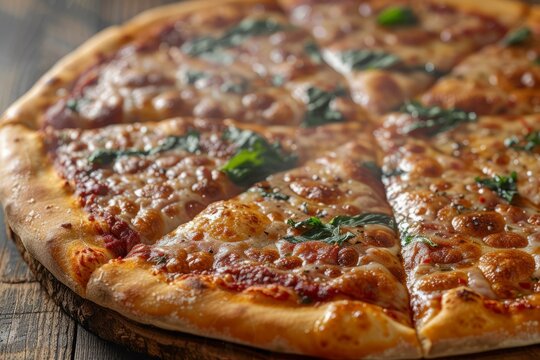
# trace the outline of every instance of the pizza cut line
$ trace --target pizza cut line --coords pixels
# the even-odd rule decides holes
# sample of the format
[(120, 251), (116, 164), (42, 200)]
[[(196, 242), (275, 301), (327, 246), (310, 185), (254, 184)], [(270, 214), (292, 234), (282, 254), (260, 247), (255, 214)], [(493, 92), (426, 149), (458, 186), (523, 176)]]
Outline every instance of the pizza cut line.
[(540, 342), (540, 182), (540, 121), (538, 108), (540, 9), (512, 0), (494, 0), (488, 4), (458, 0), (345, 0), (341, 1), (289, 0), (209, 0), (171, 5), (146, 12), (122, 26), (105, 30), (62, 60), (4, 114), (0, 123), (0, 196), (8, 224), (32, 255), (75, 293), (139, 323), (215, 338), (275, 351), (329, 358), (418, 358), (470, 353)]

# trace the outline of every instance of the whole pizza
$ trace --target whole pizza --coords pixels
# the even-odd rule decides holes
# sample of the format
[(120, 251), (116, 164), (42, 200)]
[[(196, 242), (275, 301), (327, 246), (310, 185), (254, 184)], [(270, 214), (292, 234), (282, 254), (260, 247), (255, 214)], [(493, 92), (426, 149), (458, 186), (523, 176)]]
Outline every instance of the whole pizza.
[(417, 358), (469, 353), (540, 342), (540, 8), (514, 0), (281, 0), (209, 0), (171, 5), (146, 12), (122, 26), (106, 29), (62, 60), (4, 114), (0, 123), (0, 196), (9, 226), (30, 254), (76, 294), (136, 322), (275, 351), (331, 358)]

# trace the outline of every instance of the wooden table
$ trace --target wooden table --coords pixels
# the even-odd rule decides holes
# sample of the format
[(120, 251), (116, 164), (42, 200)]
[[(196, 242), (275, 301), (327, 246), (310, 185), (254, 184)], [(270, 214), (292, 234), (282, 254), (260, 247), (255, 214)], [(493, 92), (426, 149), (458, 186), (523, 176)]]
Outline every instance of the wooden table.
[[(45, 71), (49, 69), (56, 61), (101, 29), (110, 25), (120, 23), (145, 9), (172, 1), (142, 0), (0, 0), (0, 112), (29, 89)], [(3, 226), (2, 214), (0, 214), (0, 288), (0, 359), (141, 359), (145, 357), (124, 350), (119, 346), (103, 341), (85, 330), (53, 303), (35, 280), (11, 241), (7, 240)]]
[[(172, 1), (144, 0), (0, 0), (0, 107), (2, 111), (12, 102), (29, 89), (36, 80), (60, 58), (104, 27), (122, 22), (145, 9)], [(144, 356), (128, 352), (121, 347), (102, 340), (88, 332), (67, 315), (46, 295), (25, 264), (12, 242), (7, 239), (0, 211), (0, 359), (143, 359)], [(514, 349), (465, 357), (469, 359), (540, 359), (540, 346)]]

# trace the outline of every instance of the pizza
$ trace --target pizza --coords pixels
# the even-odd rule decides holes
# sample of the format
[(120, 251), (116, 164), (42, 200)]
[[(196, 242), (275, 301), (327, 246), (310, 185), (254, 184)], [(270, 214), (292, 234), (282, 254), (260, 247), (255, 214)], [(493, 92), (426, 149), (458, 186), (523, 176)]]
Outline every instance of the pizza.
[(540, 73), (540, 8), (513, 0), (478, 2), (459, 0), (341, 0), (207, 0), (175, 4), (149, 11), (122, 25), (105, 30), (62, 60), (4, 114), (0, 122), (0, 197), (9, 227), (32, 256), (77, 295), (137, 323), (287, 353), (328, 358), (420, 358), (462, 354), (540, 343), (540, 98), (538, 92)]

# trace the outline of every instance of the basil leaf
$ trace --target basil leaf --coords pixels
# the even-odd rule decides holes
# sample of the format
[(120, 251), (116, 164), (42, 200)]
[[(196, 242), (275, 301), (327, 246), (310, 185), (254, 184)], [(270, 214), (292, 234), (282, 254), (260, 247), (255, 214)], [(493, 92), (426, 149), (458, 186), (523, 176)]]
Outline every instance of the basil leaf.
[(182, 149), (191, 153), (195, 153), (199, 149), (200, 135), (197, 131), (189, 131), (186, 135), (182, 136), (170, 136), (166, 138), (164, 142), (160, 145), (147, 151), (148, 155), (151, 155), (171, 150), (177, 148)]
[(401, 111), (409, 114), (417, 121), (403, 128), (404, 133), (409, 134), (419, 132), (429, 136), (433, 136), (439, 133), (452, 129), (462, 123), (477, 121), (477, 115), (473, 112), (468, 112), (457, 109), (444, 109), (438, 106), (426, 107), (417, 102), (412, 101), (404, 104)]
[(409, 25), (413, 25), (418, 23), (418, 18), (410, 7), (400, 6), (393, 6), (385, 9), (378, 14), (377, 19), (377, 24), (384, 26)]
[(233, 142), (237, 147), (237, 151), (221, 169), (235, 183), (242, 186), (248, 185), (263, 179), (269, 175), (276, 172), (288, 169), (296, 165), (297, 161), (297, 156), (283, 152), (279, 143), (270, 144), (261, 136), (251, 131), (246, 130), (242, 131), (235, 128), (230, 128), (224, 136), (228, 140)]
[(291, 197), (278, 191), (278, 189), (274, 189), (262, 187), (257, 187), (257, 189), (260, 193), (262, 197), (267, 198), (271, 198), (271, 199), (287, 201), (287, 200)]
[(304, 48), (305, 51), (313, 62), (317, 64), (322, 64), (323, 60), (320, 50), (317, 44), (313, 41), (309, 41), (305, 43)]
[(199, 80), (208, 77), (208, 75), (201, 71), (189, 70), (185, 72), (184, 77), (187, 84), (194, 84)]
[(100, 149), (96, 150), (89, 156), (88, 161), (93, 164), (106, 165), (114, 162), (117, 158), (127, 156), (147, 156), (171, 150), (176, 148), (180, 148), (191, 153), (198, 151), (199, 147), (199, 140), (200, 134), (195, 131), (189, 131), (185, 136), (169, 136), (159, 145), (148, 150), (128, 149), (124, 150), (104, 149)]
[(322, 125), (328, 123), (339, 122), (344, 121), (344, 117), (342, 113), (331, 108), (331, 102), (338, 97), (345, 96), (345, 90), (340, 87), (328, 92), (315, 87), (311, 87), (307, 89), (308, 104), (307, 102), (307, 111), (304, 118), (303, 125), (307, 127), (312, 127)]
[(532, 37), (532, 33), (530, 29), (527, 27), (522, 27), (506, 35), (506, 37), (502, 40), (502, 44), (506, 46), (514, 46), (523, 44), (525, 42)]
[(402, 240), (402, 245), (405, 246), (409, 245), (415, 242), (421, 242), (433, 248), (438, 247), (438, 244), (437, 244), (427, 237), (422, 235), (414, 234), (408, 234), (406, 231), (403, 235)]
[(245, 19), (235, 26), (230, 28), (220, 37), (205, 36), (193, 39), (183, 44), (181, 48), (184, 52), (192, 56), (200, 56), (206, 53), (211, 53), (223, 48), (227, 48), (237, 46), (250, 37), (271, 34), (283, 30), (285, 26), (271, 19)]
[(395, 55), (381, 51), (363, 50), (348, 50), (341, 53), (340, 56), (341, 60), (346, 67), (351, 70), (381, 69), (384, 69), (392, 67), (396, 65), (400, 62), (400, 58)]
[(484, 178), (476, 177), (475, 180), (477, 183), (494, 191), (498, 194), (498, 196), (511, 203), (514, 197), (514, 196), (518, 194), (517, 187), (517, 176), (516, 172), (512, 172), (509, 176), (499, 175), (495, 175), (491, 178)]
[(382, 225), (390, 228), (395, 229), (396, 225), (393, 216), (388, 215), (383, 213), (366, 213), (353, 216), (349, 216), (343, 215), (337, 216), (331, 220), (329, 224), (337, 226), (344, 226), (357, 227), (366, 225), (371, 224)]
[(532, 131), (526, 135), (523, 139), (519, 139), (519, 138), (515, 136), (510, 138), (505, 139), (504, 143), (506, 147), (513, 148), (517, 150), (521, 150), (530, 152), (540, 145), (540, 131)]
[(322, 241), (328, 243), (341, 245), (346, 241), (356, 236), (351, 232), (341, 233), (341, 227), (360, 227), (371, 224), (376, 224), (386, 226), (395, 230), (395, 222), (392, 216), (380, 213), (366, 213), (353, 216), (343, 215), (336, 216), (327, 223), (323, 223), (319, 217), (311, 217), (302, 221), (296, 221), (289, 219), (286, 223), (295, 229), (305, 230), (300, 236), (287, 236), (283, 239), (293, 243), (299, 243), (309, 241)]
[(352, 232), (347, 232), (342, 235), (340, 226), (335, 226), (331, 224), (325, 224), (317, 217), (312, 217), (302, 221), (296, 222), (290, 218), (286, 223), (296, 229), (302, 229), (306, 231), (298, 236), (288, 236), (284, 237), (284, 240), (294, 243), (300, 243), (310, 241), (322, 241), (331, 244), (336, 244), (341, 245), (346, 241), (356, 236)]

